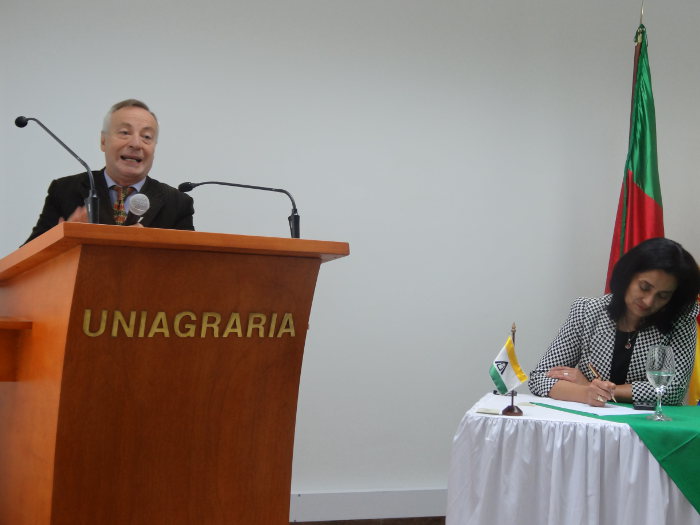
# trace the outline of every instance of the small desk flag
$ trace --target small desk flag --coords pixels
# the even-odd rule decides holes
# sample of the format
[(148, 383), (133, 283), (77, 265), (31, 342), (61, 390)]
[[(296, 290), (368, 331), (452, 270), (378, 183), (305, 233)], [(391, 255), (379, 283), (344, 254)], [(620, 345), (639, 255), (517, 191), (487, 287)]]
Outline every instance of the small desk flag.
[(519, 364), (516, 356), (512, 337), (509, 337), (504, 346), (492, 363), (489, 373), (499, 393), (506, 394), (528, 379), (526, 375), (522, 370)]

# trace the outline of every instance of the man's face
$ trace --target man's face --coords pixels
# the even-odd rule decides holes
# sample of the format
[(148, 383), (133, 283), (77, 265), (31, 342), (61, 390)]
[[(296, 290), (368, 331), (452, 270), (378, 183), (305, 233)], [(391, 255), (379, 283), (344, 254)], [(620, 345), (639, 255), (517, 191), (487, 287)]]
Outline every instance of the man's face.
[(106, 170), (109, 176), (119, 184), (127, 186), (138, 182), (146, 177), (152, 166), (158, 131), (158, 125), (154, 117), (147, 110), (137, 107), (125, 107), (114, 112), (111, 116), (109, 128), (101, 133), (101, 149), (105, 154)]

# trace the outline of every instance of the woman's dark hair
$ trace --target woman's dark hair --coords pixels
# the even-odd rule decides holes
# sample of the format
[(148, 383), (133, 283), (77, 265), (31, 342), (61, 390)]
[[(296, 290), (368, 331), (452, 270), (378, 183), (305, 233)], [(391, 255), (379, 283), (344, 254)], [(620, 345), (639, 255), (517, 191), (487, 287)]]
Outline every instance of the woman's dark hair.
[(610, 284), (612, 300), (608, 307), (608, 312), (611, 318), (616, 321), (622, 318), (626, 310), (625, 295), (633, 277), (637, 273), (654, 270), (661, 270), (674, 276), (677, 281), (677, 287), (668, 303), (660, 310), (644, 320), (644, 326), (654, 325), (663, 333), (669, 332), (674, 321), (694, 304), (700, 292), (700, 272), (694, 258), (677, 242), (664, 238), (652, 238), (637, 245), (621, 257), (613, 269)]

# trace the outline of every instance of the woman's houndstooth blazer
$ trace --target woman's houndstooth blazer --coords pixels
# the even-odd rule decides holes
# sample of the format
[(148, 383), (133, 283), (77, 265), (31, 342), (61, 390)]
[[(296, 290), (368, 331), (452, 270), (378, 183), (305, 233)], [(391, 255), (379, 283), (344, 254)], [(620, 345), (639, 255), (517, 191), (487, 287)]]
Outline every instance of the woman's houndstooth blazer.
[[(557, 380), (545, 375), (554, 366), (577, 367), (589, 381), (594, 378), (588, 367), (589, 361), (606, 380), (610, 373), (617, 324), (608, 316), (607, 307), (613, 296), (607, 295), (599, 298), (579, 298), (573, 303), (568, 318), (535, 370), (531, 373), (528, 385), (532, 393), (539, 396), (546, 396)], [(642, 330), (638, 333), (633, 349), (626, 381), (632, 384), (633, 399), (635, 403), (655, 403), (656, 397), (655, 390), (646, 378), (645, 365), (647, 350), (654, 344), (669, 344), (674, 350), (676, 366), (676, 375), (664, 393), (662, 401), (668, 405), (677, 405), (682, 403), (687, 389), (694, 362), (696, 339), (698, 304), (695, 305), (677, 319), (669, 333), (664, 335), (654, 326)]]

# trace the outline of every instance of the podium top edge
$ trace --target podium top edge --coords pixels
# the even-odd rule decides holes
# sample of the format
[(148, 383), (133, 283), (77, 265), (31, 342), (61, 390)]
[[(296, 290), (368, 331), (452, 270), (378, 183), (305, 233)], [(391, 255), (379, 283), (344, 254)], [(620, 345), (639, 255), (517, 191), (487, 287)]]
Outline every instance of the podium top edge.
[(63, 222), (0, 260), (0, 283), (72, 248), (83, 245), (117, 246), (190, 251), (268, 255), (313, 258), (326, 262), (349, 255), (349, 243), (339, 242), (230, 234), (150, 228), (141, 228), (107, 225)]

